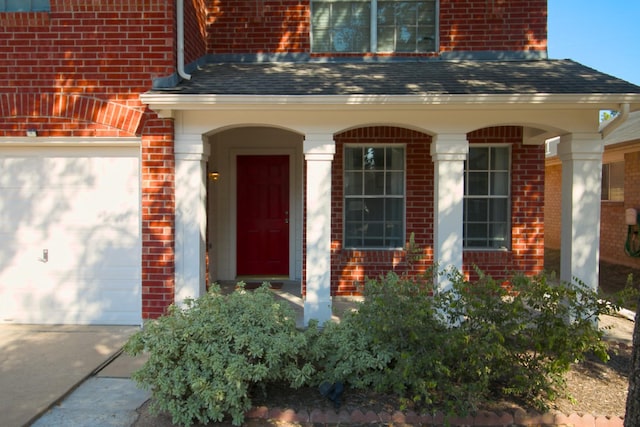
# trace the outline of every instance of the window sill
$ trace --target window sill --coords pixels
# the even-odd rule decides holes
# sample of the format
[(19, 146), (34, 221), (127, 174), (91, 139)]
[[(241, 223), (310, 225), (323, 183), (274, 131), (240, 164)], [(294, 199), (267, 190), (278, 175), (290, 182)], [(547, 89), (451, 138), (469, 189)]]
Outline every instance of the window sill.
[(511, 252), (511, 248), (463, 248), (463, 252)]

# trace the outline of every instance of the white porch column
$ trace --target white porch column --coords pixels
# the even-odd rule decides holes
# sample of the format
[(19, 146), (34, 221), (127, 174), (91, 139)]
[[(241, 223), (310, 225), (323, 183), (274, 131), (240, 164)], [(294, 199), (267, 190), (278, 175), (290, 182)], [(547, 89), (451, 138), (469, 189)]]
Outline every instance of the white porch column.
[(304, 326), (308, 325), (310, 319), (317, 319), (321, 325), (332, 318), (332, 306), (330, 289), (331, 265), (330, 249), (331, 245), (331, 165), (335, 152), (335, 144), (332, 133), (322, 134), (307, 134), (303, 145), (306, 164), (306, 295), (304, 302)]
[[(434, 261), (438, 263), (438, 271), (448, 271), (453, 268), (461, 272), (463, 264), (463, 207), (464, 185), (464, 162), (467, 158), (469, 145), (465, 134), (439, 134), (434, 137), (431, 146), (431, 153), (434, 164), (434, 213), (435, 217), (434, 236)], [(450, 280), (445, 276), (438, 275), (437, 291), (447, 291), (451, 286)]]
[(175, 231), (175, 305), (182, 305), (187, 297), (195, 298), (201, 296), (206, 292), (205, 276), (206, 272), (205, 260), (206, 228), (206, 164), (209, 154), (209, 147), (203, 143), (202, 135), (177, 134), (174, 148), (175, 162), (175, 199), (176, 208)]
[(584, 134), (569, 134), (561, 137), (558, 147), (558, 155), (562, 162), (561, 227), (561, 260), (560, 277), (562, 281), (571, 282), (576, 278), (592, 289), (598, 291), (599, 261), (600, 211), (602, 156), (604, 145), (600, 133), (586, 133)]

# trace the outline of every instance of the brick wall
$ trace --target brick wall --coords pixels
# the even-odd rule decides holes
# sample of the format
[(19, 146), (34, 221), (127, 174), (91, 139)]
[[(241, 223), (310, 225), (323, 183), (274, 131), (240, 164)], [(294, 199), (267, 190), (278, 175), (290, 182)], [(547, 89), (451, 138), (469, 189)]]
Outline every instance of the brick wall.
[(528, 50), (533, 51), (545, 51), (547, 47), (547, 0), (440, 0), (440, 51), (476, 51), (481, 50), (516, 51)]
[(561, 189), (562, 169), (561, 164), (553, 164), (545, 168), (545, 206), (544, 211), (545, 233), (545, 246), (556, 250), (560, 249), (561, 219)]
[(625, 210), (628, 208), (633, 208), (640, 211), (640, 170), (640, 151), (629, 152), (624, 155), (625, 172), (624, 189), (624, 202), (603, 202), (601, 210), (601, 234), (600, 253), (601, 259), (613, 263), (636, 268), (640, 268), (640, 258), (631, 257), (626, 254), (624, 250), (624, 246), (628, 235), (628, 227), (625, 222)]
[(175, 238), (175, 174), (173, 128), (173, 120), (151, 118), (145, 122), (144, 135), (142, 142), (142, 165), (141, 169), (142, 183), (141, 193), (142, 221), (142, 318), (155, 318), (165, 313), (168, 306), (174, 302), (175, 276), (174, 248)]
[[(206, 54), (207, 46), (207, 0), (184, 0), (184, 33), (185, 63), (188, 64), (196, 60)], [(175, 5), (175, 1), (167, 1), (171, 6)]]
[[(637, 151), (625, 154), (625, 180), (624, 185), (625, 199), (624, 208), (633, 208), (640, 212), (640, 151)], [(640, 268), (640, 258), (633, 258), (625, 255), (623, 264), (629, 266), (636, 268)], [(634, 278), (637, 284), (638, 278)], [(639, 230), (637, 226), (635, 230)]]
[(495, 278), (502, 278), (510, 272), (522, 272), (529, 275), (536, 275), (544, 270), (544, 161), (545, 149), (544, 145), (522, 145), (522, 127), (505, 126), (482, 129), (468, 134), (469, 144), (484, 143), (512, 143), (512, 172), (511, 187), (512, 213), (511, 222), (512, 238), (510, 251), (464, 251), (463, 261), (465, 273), (474, 279), (473, 265), (477, 265), (486, 273), (490, 274)]
[[(440, 0), (440, 52), (453, 51), (547, 51), (547, 2), (542, 0)], [(258, 0), (250, 2), (243, 0), (207, 0), (209, 37), (208, 42), (208, 52), (217, 54), (228, 53), (240, 54), (249, 53), (304, 53), (310, 51), (310, 1), (292, 0)]]
[[(422, 133), (402, 128), (380, 126), (354, 129), (335, 136), (336, 152), (332, 166), (332, 189), (331, 246), (332, 295), (357, 295), (366, 277), (376, 277), (390, 270), (401, 272), (407, 271), (414, 275), (424, 271), (433, 261), (433, 165), (430, 154), (431, 136)], [(412, 267), (408, 267), (403, 250), (350, 250), (342, 249), (343, 233), (343, 146), (348, 143), (406, 144), (406, 231), (408, 236), (413, 232), (415, 236), (415, 242), (418, 247), (424, 248), (424, 258)]]
[[(332, 295), (357, 295), (366, 277), (375, 277), (391, 270), (412, 275), (423, 274), (433, 262), (433, 226), (434, 221), (433, 190), (433, 164), (430, 152), (431, 136), (406, 129), (390, 127), (370, 127), (351, 130), (335, 136), (336, 152), (332, 168), (332, 285)], [(406, 144), (406, 237), (414, 232), (416, 245), (424, 249), (424, 259), (412, 266), (407, 265), (404, 250), (348, 250), (342, 248), (343, 234), (343, 148), (346, 143), (367, 143)], [(528, 146), (522, 144), (522, 127), (498, 127), (479, 130), (468, 135), (470, 144), (485, 143), (512, 143), (512, 251), (464, 251), (464, 273), (474, 279), (474, 264), (496, 278), (502, 278), (510, 272), (517, 271), (533, 275), (542, 271), (544, 264), (544, 199), (544, 146)]]
[(208, 52), (213, 53), (293, 53), (308, 52), (310, 48), (309, 32), (310, 20), (310, 2), (295, 0), (258, 0), (254, 1), (238, 0), (208, 0)]
[[(140, 102), (139, 94), (150, 89), (154, 77), (165, 77), (175, 72), (175, 2), (162, 0), (119, 0), (99, 2), (88, 2), (84, 0), (51, 0), (51, 11), (47, 13), (0, 13), (0, 136), (24, 136), (26, 129), (36, 128), (39, 136), (75, 137), (80, 136), (123, 137), (141, 136), (142, 212), (142, 280), (143, 318), (161, 315), (173, 300), (174, 278), (174, 198), (173, 121), (159, 119)], [(203, 55), (205, 50), (203, 0), (186, 0), (185, 7), (187, 57), (193, 59)]]
[(0, 95), (3, 108), (0, 123), (0, 136), (24, 136), (27, 128), (37, 128), (40, 136), (133, 136), (139, 127), (144, 109), (139, 100), (139, 94), (149, 89), (153, 77), (167, 76), (173, 72), (175, 62), (173, 28), (173, 9), (162, 0), (136, 0), (101, 2), (88, 2), (81, 0), (51, 0), (51, 11), (40, 13), (0, 13)]
[[(640, 210), (640, 188), (637, 184), (640, 179), (640, 151), (625, 154), (624, 159), (625, 167), (624, 202), (613, 202), (605, 201), (601, 203), (600, 230), (600, 259), (607, 262), (636, 268), (640, 268), (640, 258), (636, 258), (625, 255), (624, 246), (627, 238), (628, 228), (625, 223), (625, 209), (630, 207)], [(561, 164), (554, 164), (546, 168), (545, 209), (545, 246), (554, 249), (560, 249), (561, 235), (560, 219), (561, 213)]]

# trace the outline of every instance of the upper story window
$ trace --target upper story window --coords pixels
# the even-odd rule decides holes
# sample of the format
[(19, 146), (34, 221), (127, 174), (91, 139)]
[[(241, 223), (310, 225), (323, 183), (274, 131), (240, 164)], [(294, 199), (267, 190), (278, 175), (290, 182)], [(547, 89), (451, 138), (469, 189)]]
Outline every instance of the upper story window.
[(397, 52), (411, 53), (416, 52), (432, 52), (436, 50), (437, 18), (437, 0), (311, 0), (311, 23), (312, 51), (336, 53)]
[(510, 223), (510, 146), (472, 146), (469, 150), (468, 159), (465, 163), (464, 198), (463, 243), (465, 248), (492, 249), (509, 248), (511, 232)]
[(49, 0), (0, 0), (0, 12), (46, 12), (50, 11), (50, 4)]
[(607, 163), (602, 165), (602, 179), (601, 200), (606, 201), (624, 201), (624, 161), (619, 162)]
[(405, 192), (405, 170), (404, 146), (392, 145), (368, 145), (366, 146), (345, 146), (344, 158), (344, 246), (348, 248), (377, 249), (403, 247)]

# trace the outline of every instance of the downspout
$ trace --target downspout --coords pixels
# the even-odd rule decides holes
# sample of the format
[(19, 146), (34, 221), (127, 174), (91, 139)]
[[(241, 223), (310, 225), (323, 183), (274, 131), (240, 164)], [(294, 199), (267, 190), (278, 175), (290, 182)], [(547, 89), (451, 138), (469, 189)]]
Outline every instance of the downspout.
[(609, 122), (604, 125), (600, 130), (602, 137), (605, 138), (621, 125), (627, 120), (630, 112), (630, 107), (629, 103), (625, 103), (620, 105), (620, 111), (618, 115)]
[(177, 70), (179, 77), (180, 77), (186, 80), (191, 80), (191, 75), (186, 73), (184, 66), (184, 0), (176, 0), (176, 4), (177, 36)]

